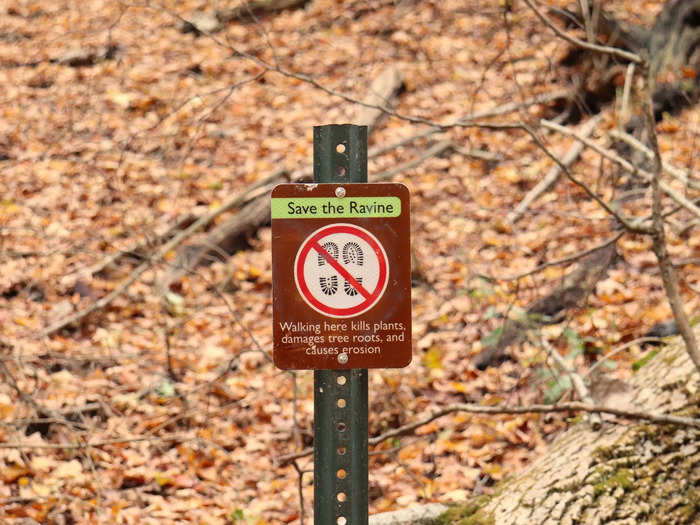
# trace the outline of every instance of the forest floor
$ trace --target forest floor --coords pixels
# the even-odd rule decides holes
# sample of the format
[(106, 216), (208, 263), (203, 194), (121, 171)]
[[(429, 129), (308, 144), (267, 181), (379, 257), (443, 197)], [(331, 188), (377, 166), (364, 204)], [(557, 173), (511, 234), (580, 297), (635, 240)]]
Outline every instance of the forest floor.
[[(313, 435), (313, 373), (278, 371), (270, 361), (272, 329), (270, 229), (263, 228), (225, 262), (217, 262), (183, 278), (164, 300), (157, 287), (176, 255), (174, 250), (152, 265), (126, 292), (76, 325), (45, 336), (41, 331), (52, 322), (84, 309), (117, 288), (142, 261), (127, 257), (97, 273), (90, 270), (111, 254), (151, 242), (186, 215), (201, 216), (280, 168), (293, 172), (311, 165), (313, 125), (352, 122), (357, 106), (285, 71), (310, 75), (316, 84), (361, 100), (376, 75), (390, 63), (403, 71), (405, 88), (396, 101), (397, 113), (442, 122), (570, 87), (577, 80), (559, 65), (569, 50), (521, 3), (474, 1), (311, 0), (305, 7), (234, 21), (212, 36), (180, 32), (183, 17), (225, 2), (183, 1), (139, 2), (6, 0), (0, 8), (0, 342), (0, 522), (17, 523), (28, 517), (42, 523), (299, 523), (312, 515), (312, 458), (281, 466), (278, 458), (311, 446)], [(556, 286), (568, 265), (555, 265), (520, 280), (507, 278), (598, 245), (612, 237), (610, 218), (576, 186), (563, 179), (512, 226), (503, 219), (553, 164), (522, 130), (456, 126), (369, 159), (369, 177), (417, 157), (437, 140), (449, 139), (456, 147), (392, 178), (408, 186), (412, 197), (412, 243), (421, 273), (413, 290), (413, 362), (405, 369), (369, 371), (371, 438), (453, 403), (529, 404), (571, 395), (542, 351), (528, 342), (511, 348), (512, 360), (480, 372), (470, 360), (497, 336), (501, 323)], [(524, 468), (569, 422), (561, 415), (475, 415), (453, 413), (370, 449), (370, 514), (430, 501), (459, 501)], [(648, 238), (628, 233), (617, 242), (621, 258), (563, 323), (544, 326), (539, 332), (584, 372), (603, 354), (637, 338), (671, 315)], [(700, 111), (694, 108), (664, 119), (657, 127), (664, 160), (691, 173), (695, 170)], [(700, 237), (694, 228), (681, 233), (669, 228), (669, 251), (679, 265), (682, 294), (688, 313), (700, 311)], [(589, 149), (572, 168), (576, 175), (610, 201), (621, 175)], [(430, 128), (388, 116), (370, 134), (370, 147), (386, 146)], [(664, 2), (619, 1), (605, 6), (631, 22), (650, 27)], [(609, 360), (607, 373), (623, 379), (650, 349), (634, 344)], [(498, 124), (557, 117), (559, 110), (551, 104), (535, 105), (487, 121)], [(621, 122), (617, 104), (607, 104), (593, 139), (602, 143)], [(570, 137), (542, 130), (542, 141), (559, 156), (575, 143)], [(644, 213), (642, 201), (626, 203), (628, 213)]]

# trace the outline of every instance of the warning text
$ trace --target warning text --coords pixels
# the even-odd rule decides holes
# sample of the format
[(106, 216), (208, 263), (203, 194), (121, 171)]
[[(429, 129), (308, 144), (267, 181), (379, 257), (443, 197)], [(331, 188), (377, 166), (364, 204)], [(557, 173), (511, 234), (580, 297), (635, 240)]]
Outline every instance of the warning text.
[(383, 343), (401, 341), (410, 341), (410, 336), (403, 322), (371, 322), (361, 320), (357, 321), (330, 322), (324, 321), (317, 323), (293, 322), (280, 322), (279, 327), (283, 333), (282, 344), (303, 347), (306, 355), (312, 356), (335, 355), (347, 353), (351, 360), (353, 355), (374, 354), (382, 354)]

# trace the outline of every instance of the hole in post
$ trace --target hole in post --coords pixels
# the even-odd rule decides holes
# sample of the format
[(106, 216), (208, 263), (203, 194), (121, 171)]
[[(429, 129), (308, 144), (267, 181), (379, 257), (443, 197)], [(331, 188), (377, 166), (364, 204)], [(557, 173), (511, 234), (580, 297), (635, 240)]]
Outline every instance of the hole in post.
[(337, 379), (337, 384), (339, 385), (343, 385), (346, 383), (347, 379), (346, 377), (341, 375)]
[(344, 153), (346, 151), (346, 147), (345, 144), (341, 143), (338, 143), (336, 147), (336, 152), (340, 153)]
[(336, 174), (340, 177), (341, 177), (345, 176), (346, 172), (346, 170), (344, 167), (340, 166), (336, 168)]
[(339, 525), (346, 525), (347, 521), (346, 518), (341, 516), (342, 517), (338, 517), (336, 523)]
[(336, 474), (338, 479), (345, 479), (347, 473), (346, 472), (344, 469), (339, 469)]
[(337, 448), (337, 451), (338, 455), (345, 455), (347, 450), (346, 447), (342, 446), (341, 446)]
[(346, 400), (344, 399), (338, 399), (337, 402), (337, 407), (342, 408), (344, 408), (346, 405)]
[(346, 427), (346, 424), (342, 422), (339, 422), (337, 425), (337, 430), (341, 432), (345, 431)]

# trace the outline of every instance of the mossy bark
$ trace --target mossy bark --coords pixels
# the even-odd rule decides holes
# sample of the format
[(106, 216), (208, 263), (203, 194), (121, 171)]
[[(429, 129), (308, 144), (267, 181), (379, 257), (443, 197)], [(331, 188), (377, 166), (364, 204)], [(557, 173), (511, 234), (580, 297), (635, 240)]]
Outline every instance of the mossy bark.
[[(700, 433), (697, 429), (676, 426), (635, 423), (624, 425), (608, 423), (596, 433), (586, 423), (579, 423), (555, 440), (547, 453), (517, 477), (499, 485), (491, 495), (483, 496), (448, 511), (436, 522), (443, 525), (595, 524), (608, 523), (635, 525), (644, 524), (691, 524), (700, 522)], [(633, 403), (637, 410), (646, 410), (652, 413), (672, 413), (692, 417), (700, 417), (700, 377), (689, 359), (680, 339), (676, 338), (635, 373), (630, 381), (634, 394)]]

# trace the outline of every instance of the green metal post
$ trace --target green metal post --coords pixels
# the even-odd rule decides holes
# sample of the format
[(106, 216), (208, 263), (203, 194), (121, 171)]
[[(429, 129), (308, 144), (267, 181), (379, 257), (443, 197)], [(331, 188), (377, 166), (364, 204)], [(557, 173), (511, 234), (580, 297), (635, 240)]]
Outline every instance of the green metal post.
[[(315, 370), (314, 376), (314, 525), (368, 525), (368, 371), (364, 369), (348, 370)], [(314, 127), (314, 182), (329, 183), (367, 183), (367, 127), (351, 125), (326, 125)]]

